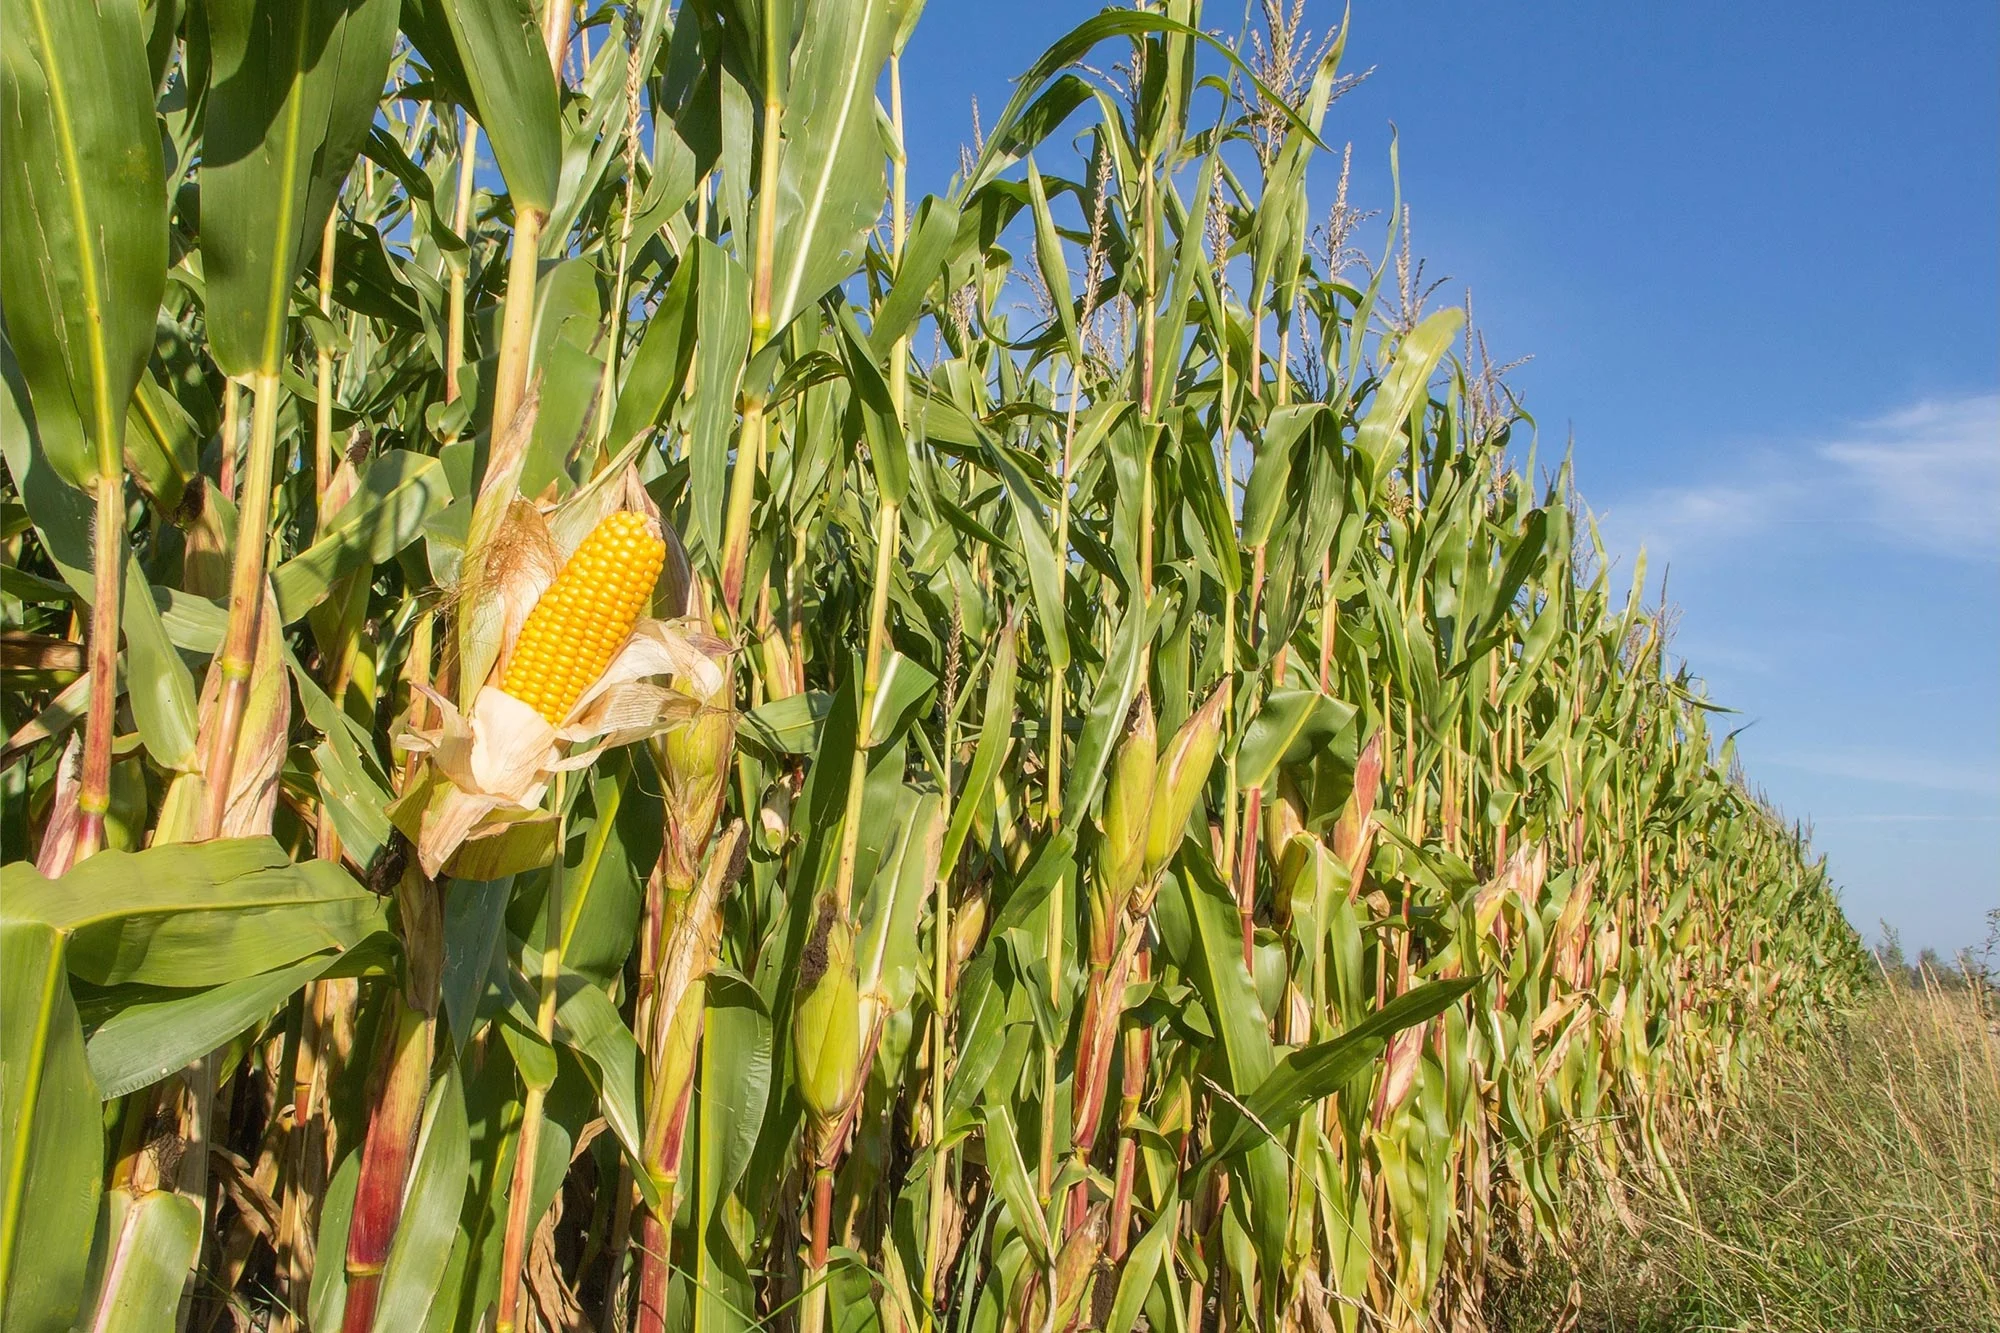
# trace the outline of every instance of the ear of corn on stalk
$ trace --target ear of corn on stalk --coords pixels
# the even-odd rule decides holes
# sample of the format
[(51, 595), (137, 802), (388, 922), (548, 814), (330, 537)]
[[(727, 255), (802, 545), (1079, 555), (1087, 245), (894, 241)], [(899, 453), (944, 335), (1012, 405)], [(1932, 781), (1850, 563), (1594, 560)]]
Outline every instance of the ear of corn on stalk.
[(858, 980), (852, 930), (828, 898), (823, 901), (801, 965), (799, 991), (792, 1022), (795, 1078), (813, 1128), (815, 1160), (829, 1163), (835, 1151), (840, 1122), (859, 1089), (863, 1072)]
[(560, 722), (589, 685), (600, 677), (646, 606), (665, 560), (666, 548), (655, 523), (646, 515), (624, 509), (604, 517), (576, 550), (535, 605), (515, 643), (501, 683), (506, 692), (534, 707), (552, 725)]
[(1179, 728), (1160, 756), (1154, 787), (1154, 796), (1145, 843), (1144, 876), (1149, 881), (1158, 875), (1178, 849), (1190, 818), (1220, 747), (1224, 693), (1219, 687)]
[(1157, 735), (1149, 697), (1143, 690), (1131, 709), (1124, 738), (1114, 756), (1104, 795), (1096, 891), (1107, 920), (1122, 910), (1126, 898), (1137, 885), (1145, 869), (1148, 829), (1156, 793)]

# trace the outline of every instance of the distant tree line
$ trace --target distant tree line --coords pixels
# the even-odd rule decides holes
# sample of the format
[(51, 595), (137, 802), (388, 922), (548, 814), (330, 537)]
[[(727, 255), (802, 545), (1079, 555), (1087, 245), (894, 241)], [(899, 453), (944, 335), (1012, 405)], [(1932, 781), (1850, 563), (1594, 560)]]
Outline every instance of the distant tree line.
[(1980, 946), (1959, 948), (1949, 961), (1935, 948), (1927, 947), (1919, 950), (1913, 963), (1907, 956), (1897, 929), (1885, 921), (1880, 922), (1881, 941), (1872, 952), (1887, 982), (1915, 987), (1931, 984), (1947, 990), (1991, 989), (2000, 984), (2000, 907), (1986, 913), (1987, 933)]

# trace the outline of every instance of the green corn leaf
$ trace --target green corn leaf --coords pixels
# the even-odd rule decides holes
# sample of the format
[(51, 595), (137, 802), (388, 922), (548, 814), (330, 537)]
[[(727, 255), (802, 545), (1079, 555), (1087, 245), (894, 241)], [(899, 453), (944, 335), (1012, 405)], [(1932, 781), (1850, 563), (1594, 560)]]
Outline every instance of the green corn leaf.
[(779, 166), (777, 198), (757, 198), (756, 209), (776, 208), (770, 333), (784, 329), (795, 316), (860, 266), (867, 230), (879, 216), (884, 198), (884, 165), (874, 121), (875, 91), (902, 8), (896, 0), (854, 0), (850, 3), (808, 5), (792, 61), (782, 123), (783, 153)]
[(1180, 896), (1186, 917), (1194, 927), (1194, 942), (1188, 958), (1188, 972), (1221, 1040), (1231, 1087), (1237, 1095), (1260, 1084), (1270, 1072), (1273, 1061), (1270, 1033), (1259, 1004), (1254, 983), (1244, 964), (1238, 909), (1207, 854), (1191, 852), (1178, 858)]
[[(592, 816), (586, 821), (572, 816), (571, 831), (583, 831), (564, 872), (565, 896), (561, 951), (563, 966), (603, 985), (622, 972), (638, 932), (645, 878), (659, 856), (661, 837), (658, 808), (638, 795), (627, 750), (606, 755), (590, 782)], [(538, 924), (531, 936), (544, 939), (543, 927)]]
[(67, 605), (78, 601), (75, 592), (66, 585), (7, 565), (0, 567), (0, 594), (30, 605)]
[(314, 1268), (308, 1294), (307, 1308), (313, 1329), (336, 1329), (341, 1327), (347, 1290), (345, 1262), (362, 1155), (360, 1151), (348, 1151), (338, 1163), (328, 1183), (321, 1206)]
[(475, 109), (470, 83), (459, 57), (458, 47), (444, 12), (443, 0), (401, 0), (400, 31), (426, 69), (441, 101), (465, 108), (476, 122), (479, 118)]
[(1046, 1221), (1037, 1202), (1034, 1186), (1022, 1157), (1011, 1112), (1005, 1105), (992, 1105), (987, 1108), (984, 1132), (986, 1160), (996, 1191), (1003, 1202), (1018, 1234), (1025, 1240), (1036, 1263), (1044, 1267), (1050, 1262), (1053, 1246)]
[(910, 485), (910, 466), (907, 446), (897, 408), (887, 380), (868, 341), (856, 323), (851, 307), (841, 306), (840, 325), (843, 338), (843, 360), (854, 391), (851, 403), (861, 419), (869, 448), (869, 456), (883, 503), (901, 505), (906, 501)]
[(185, 408), (152, 374), (141, 374), (128, 409), (123, 459), (136, 484), (160, 512), (171, 512), (181, 503), (187, 482), (199, 471), (200, 430)]
[[(771, 1021), (754, 986), (738, 973), (720, 968), (707, 978), (703, 1060), (704, 1152), (707, 1159), (703, 1184), (713, 1204), (729, 1196), (748, 1167), (764, 1114), (771, 1078)], [(709, 1132), (710, 1123), (721, 1132)]]
[(624, 381), (619, 391), (608, 438), (611, 447), (618, 448), (657, 423), (671, 398), (680, 391), (695, 353), (696, 314), (695, 295), (697, 264), (690, 259), (679, 265), (646, 324), (641, 340), (627, 363)]
[(9, 1330), (68, 1330), (82, 1301), (97, 1207), (103, 1147), (98, 1099), (66, 973), (63, 938), (47, 924), (0, 921), (0, 1040), (8, 1054), (0, 1067), (0, 1138), (6, 1153), (0, 1160), (0, 1320)]
[(832, 696), (822, 691), (809, 691), (762, 704), (741, 714), (741, 734), (774, 756), (812, 754), (818, 747), (821, 724), (832, 707)]
[(185, 770), (193, 758), (197, 734), (196, 692), (191, 672), (173, 645), (136, 555), (128, 557), (121, 611), (127, 650), (126, 685), (138, 730), (152, 758), (167, 769)]
[(445, 895), (445, 948), (440, 990), (445, 1014), (449, 1022), (455, 1052), (461, 1052), (477, 1027), (478, 1010), (492, 975), (493, 963), (505, 937), (505, 917), (512, 880), (491, 883), (469, 883), (451, 881)]
[(969, 537), (986, 544), (996, 551), (1006, 551), (1008, 546), (1004, 538), (972, 517), (969, 512), (940, 491), (935, 491), (927, 497), (935, 504), (939, 513), (950, 526)]
[(448, 27), (474, 105), (470, 108), (488, 135), (503, 178), (516, 206), (548, 213), (555, 205), (562, 159), (562, 124), (555, 78), (534, 12), (525, 0), (431, 0)]
[(1308, 235), (1306, 166), (1325, 116), (1344, 49), (1347, 32), (1346, 22), (1322, 55), (1299, 108), (1303, 124), (1291, 128), (1268, 175), (1256, 215), (1251, 247), (1253, 255), (1253, 292), (1261, 295), (1267, 281), (1273, 284), (1272, 308), (1285, 313), (1293, 309), (1299, 272)]
[[(1241, 57), (1235, 49), (1181, 19), (1155, 11), (1107, 9), (1083, 21), (1046, 49), (1032, 67), (1017, 79), (1015, 91), (988, 135), (986, 145), (964, 185), (968, 192), (977, 191), (1047, 133), (1055, 129), (1079, 101), (1071, 99), (1059, 114), (1040, 106), (1039, 99), (1063, 85), (1057, 75), (1080, 60), (1098, 43), (1116, 37), (1171, 34), (1195, 39), (1229, 62), (1239, 76), (1257, 90), (1262, 105), (1272, 108), (1313, 143), (1325, 148), (1288, 98), (1271, 88)], [(1090, 86), (1080, 82), (1067, 95), (1078, 100), (1089, 95)], [(1041, 131), (1031, 137), (1030, 128)]]
[(451, 1333), (458, 1325), (457, 1317), (459, 1306), (464, 1296), (465, 1275), (471, 1256), (470, 1230), (460, 1226), (453, 1233), (449, 1256), (435, 1296), (430, 1305), (419, 1333)]
[(919, 913), (937, 879), (943, 830), (941, 802), (935, 794), (919, 794), (907, 788), (898, 834), (877, 868), (861, 906), (861, 928), (856, 950), (860, 990), (865, 1002), (878, 998), (884, 1013), (900, 1012), (910, 1004), (924, 957), (918, 927)]
[(162, 624), (175, 647), (201, 655), (213, 655), (221, 646), (227, 627), (227, 611), (225, 607), (204, 597), (193, 596), (171, 588), (156, 588), (152, 590), (156, 603), (163, 594), (167, 602), (161, 611)]
[(1133, 603), (1123, 612), (1071, 761), (1069, 782), (1064, 793), (1063, 827), (1073, 833), (1101, 788), (1112, 753), (1124, 734), (1125, 721), (1141, 686), (1146, 649), (1157, 621), (1142, 607)]
[(209, 346), (218, 366), (231, 375), (276, 374), (284, 356), (292, 284), (305, 263), (316, 261), (325, 221), (375, 116), (397, 27), (396, 0), (304, 0), (284, 5), (259, 4), (254, 0), (211, 0), (206, 9), (212, 68), (202, 155), (202, 250)]
[[(403, 185), (414, 215), (421, 225), (423, 238), (447, 255), (462, 255), (467, 248), (466, 242), (452, 231), (447, 213), (441, 210), (433, 183), (422, 166), (412, 159), (395, 137), (379, 124), (371, 130), (361, 149), (363, 155), (392, 175)], [(406, 36), (409, 9), (403, 10)]]
[(5, 6), (0, 59), (0, 123), (8, 148), (0, 158), (0, 226), (12, 240), (0, 250), (0, 300), (6, 307), (8, 336), (31, 398), (40, 448), (57, 475), (75, 487), (120, 474), (128, 406), (150, 353), (167, 264), (165, 191), (146, 49), (137, 0), (22, 0)]
[(1379, 1057), (1391, 1035), (1442, 1014), (1481, 982), (1478, 976), (1425, 983), (1400, 996), (1338, 1036), (1288, 1054), (1244, 1100), (1245, 1114), (1228, 1137), (1210, 1151), (1209, 1157), (1217, 1160), (1261, 1139), (1264, 1134), (1278, 1135), (1308, 1108), (1340, 1090), (1357, 1073)]
[(955, 869), (966, 838), (983, 803), (990, 801), (992, 783), (1012, 744), (1015, 687), (1017, 672), (1017, 627), (1011, 623), (1001, 629), (1001, 641), (988, 677), (981, 728), (973, 759), (957, 799), (939, 859), (943, 874), (948, 875)]
[(1291, 472), (1294, 447), (1324, 409), (1319, 403), (1279, 407), (1272, 411), (1257, 441), (1254, 466), (1244, 497), (1242, 519), (1243, 544), (1253, 548), (1268, 544), (1282, 506)]
[(1058, 320), (1062, 327), (1072, 365), (1081, 365), (1084, 355), (1081, 334), (1071, 292), (1066, 256), (1052, 216), (1043, 179), (1031, 156), (1028, 161), (1027, 181), (1033, 210), (1036, 258)]
[(988, 460), (1003, 479), (1023, 546), (1037, 618), (1052, 665), (1057, 670), (1067, 669), (1070, 658), (1066, 613), (1061, 593), (1064, 567), (1044, 525), (1039, 500), (1025, 474), (1006, 450), (988, 441), (985, 452)]
[(899, 652), (892, 651), (884, 656), (879, 683), (865, 727), (869, 748), (873, 750), (899, 738), (907, 725), (914, 719), (915, 711), (937, 684), (936, 678), (927, 670)]
[(322, 738), (313, 748), (316, 786), (348, 856), (360, 865), (370, 865), (390, 838), (391, 826), (385, 811), (391, 802), (387, 779), (376, 764), (371, 736), (339, 708), (289, 651), (286, 663), (307, 720)]
[(122, 1188), (109, 1193), (106, 1259), (89, 1328), (95, 1333), (165, 1333), (173, 1328), (187, 1275), (197, 1259), (201, 1241), (202, 1211), (193, 1199), (171, 1191), (153, 1190), (136, 1197)]
[(740, 264), (720, 247), (705, 239), (698, 241), (690, 258), (697, 265), (695, 301), (695, 397), (689, 421), (689, 454), (692, 497), (690, 544), (714, 566), (719, 568), (731, 432), (737, 405), (737, 393), (750, 343), (749, 278)]
[(290, 624), (326, 598), (337, 581), (351, 571), (390, 560), (421, 533), (425, 522), (452, 500), (443, 468), (438, 459), (395, 449), (371, 460), (353, 496), (330, 518), (310, 547), (277, 566), (271, 576), (283, 619)]
[(1243, 581), (1238, 535), (1205, 436), (1199, 430), (1185, 430), (1180, 433), (1184, 441), (1201, 443), (1199, 448), (1190, 447), (1179, 450), (1181, 484), (1184, 495), (1209, 549), (1216, 576), (1231, 597), (1241, 589)]
[[(1155, 346), (1165, 350), (1168, 359), (1155, 374), (1151, 412), (1155, 420), (1165, 416), (1171, 409), (1183, 378), (1174, 359), (1183, 348), (1189, 303), (1196, 288), (1205, 284), (1197, 277), (1208, 278), (1208, 263), (1200, 213), (1184, 214), (1176, 192), (1169, 187), (1164, 196), (1165, 209), (1180, 216), (1181, 235), (1179, 248), (1171, 257), (1166, 303), (1156, 319)], [(1197, 174), (1191, 199), (1204, 202), (1212, 197), (1219, 158), (1213, 149), (1205, 158)]]
[(563, 259), (546, 270), (537, 286), (537, 309), (530, 363), (540, 383), (539, 406), (517, 484), (523, 496), (538, 495), (564, 475), (565, 463), (587, 436), (596, 395), (602, 383), (601, 329), (602, 309), (596, 266), (586, 258)]
[(1267, 696), (1261, 709), (1243, 733), (1237, 752), (1237, 782), (1240, 789), (1269, 785), (1281, 764), (1303, 762), (1316, 744), (1322, 743), (1344, 728), (1355, 716), (1354, 706), (1312, 689), (1275, 689)]
[(515, 981), (517, 993), (513, 1010), (499, 1025), (500, 1033), (526, 1088), (547, 1090), (554, 1084), (559, 1072), (559, 1061), (553, 1046), (546, 1042), (533, 1027), (527, 1025), (533, 1018), (522, 1002), (524, 997), (531, 1001), (532, 995), (522, 990), (518, 976)]
[(1428, 316), (1397, 345), (1393, 361), (1356, 432), (1353, 448), (1366, 463), (1367, 495), (1377, 495), (1396, 459), (1395, 444), (1421, 400), (1434, 370), (1463, 325), (1464, 310), (1451, 307)]
[[(1130, 1333), (1140, 1315), (1143, 1303), (1154, 1289), (1178, 1226), (1180, 1215), (1180, 1202), (1177, 1196), (1170, 1196), (1163, 1206), (1159, 1207), (1120, 1272), (1110, 1314), (1104, 1326), (1105, 1333)], [(1170, 1278), (1166, 1284), (1169, 1298), (1178, 1307), (1179, 1295)], [(1108, 1280), (1108, 1274), (1100, 1277), (1100, 1281)]]
[(957, 1126), (985, 1085), (1002, 1056), (1010, 1019), (1010, 997), (1007, 989), (994, 979), (997, 950), (987, 948), (974, 957), (961, 972), (954, 1004), (956, 1055), (947, 1086), (945, 1104), (948, 1127)]
[[(591, 1077), (606, 1122), (633, 1165), (633, 1179), (650, 1206), (657, 1206), (659, 1195), (649, 1172), (644, 1169), (643, 1124), (639, 1096), (642, 1062), (639, 1045), (602, 989), (585, 978), (566, 969), (558, 984), (560, 997), (556, 1017), (556, 1040), (584, 1057), (586, 1072)], [(538, 966), (531, 959), (525, 966)]]
[(1485, 596), (1483, 608), (1473, 608), (1475, 614), (1466, 627), (1467, 642), (1455, 674), (1511, 638), (1511, 627), (1507, 622), (1521, 591), (1553, 551), (1549, 541), (1551, 529), (1547, 510), (1537, 509), (1531, 513), (1499, 577)]
[(15, 359), (11, 343), (0, 337), (0, 374), (4, 375), (6, 391), (0, 398), (0, 456), (4, 458), (26, 518), (60, 576), (82, 604), (88, 606), (95, 598), (92, 567), (93, 500), (65, 480), (42, 446), (37, 421), (25, 377)]
[[(329, 295), (337, 306), (395, 325), (399, 330), (418, 332), (424, 327), (426, 301), (406, 275), (411, 272), (392, 257), (378, 229), (364, 224), (338, 225), (335, 236), (335, 266)], [(343, 341), (337, 328), (327, 324), (312, 324), (314, 339), (324, 337), (337, 349)]]
[(698, 1149), (700, 1162), (696, 1234), (702, 1238), (695, 1257), (693, 1326), (697, 1330), (749, 1330), (756, 1327), (748, 1312), (754, 1308), (755, 1286), (729, 1221), (737, 1185), (749, 1163), (764, 1116), (771, 1080), (771, 1023), (754, 988), (739, 975), (720, 970), (709, 977), (702, 1040), (703, 1077), (698, 1091), (700, 1126)]
[[(583, 211), (601, 197), (601, 188), (620, 162), (624, 139), (621, 131), (626, 111), (625, 82), (629, 60), (635, 53), (641, 79), (652, 66), (663, 32), (662, 18), (668, 8), (664, 0), (645, 0), (643, 16), (636, 4), (612, 17), (606, 39), (589, 56), (589, 66), (578, 88), (577, 120), (564, 122), (564, 164), (545, 234), (549, 237), (567, 236)], [(579, 54), (589, 51), (587, 27), (572, 37), (570, 50)], [(628, 43), (638, 49), (630, 54)]]
[(331, 952), (312, 955), (287, 966), (194, 992), (158, 992), (126, 1005), (97, 1026), (86, 1043), (90, 1065), (103, 1099), (109, 1100), (148, 1086), (172, 1074), (270, 1016), (295, 992), (327, 971), (340, 955)]
[(874, 314), (869, 334), (870, 343), (878, 356), (890, 357), (895, 341), (906, 334), (920, 317), (925, 300), (942, 272), (958, 231), (960, 219), (958, 211), (950, 202), (928, 195), (918, 205), (893, 282)]
[(281, 846), (267, 837), (156, 846), (140, 852), (103, 851), (57, 880), (50, 881), (25, 864), (6, 867), (9, 889), (0, 911), (8, 920), (39, 921), (68, 935), (68, 967), (79, 976), (99, 986), (129, 982), (186, 987), (216, 985), (241, 977), (246, 970), (276, 968), (325, 949), (344, 949), (384, 926), (383, 902), (330, 862), (292, 865)]

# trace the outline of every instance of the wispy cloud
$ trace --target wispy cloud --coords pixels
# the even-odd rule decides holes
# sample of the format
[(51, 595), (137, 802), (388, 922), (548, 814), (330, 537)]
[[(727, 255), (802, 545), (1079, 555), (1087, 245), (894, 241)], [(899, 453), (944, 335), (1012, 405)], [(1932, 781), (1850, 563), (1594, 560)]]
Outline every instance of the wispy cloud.
[(1851, 748), (1765, 755), (1760, 762), (1825, 777), (1978, 796), (2000, 796), (2000, 759), (1984, 758), (1970, 760), (1912, 753), (1900, 750)]
[(1823, 526), (1838, 529), (1844, 541), (1861, 531), (1882, 544), (1984, 563), (2000, 557), (2000, 393), (1920, 401), (1845, 429), (1832, 438), (1758, 450), (1744, 459), (1733, 476), (1656, 491), (1608, 510), (1605, 526), (1623, 538), (1670, 559), (1724, 552), (1742, 542), (1788, 528)]
[(1920, 814), (1874, 814), (1815, 816), (1813, 822), (1817, 825), (1860, 824), (1977, 824), (2000, 823), (2000, 815)]
[(1869, 503), (1869, 517), (1889, 537), (1944, 554), (1989, 557), (2000, 553), (2000, 393), (1945, 400), (1925, 401), (1865, 424), (1852, 438), (1828, 444), (1819, 451)]

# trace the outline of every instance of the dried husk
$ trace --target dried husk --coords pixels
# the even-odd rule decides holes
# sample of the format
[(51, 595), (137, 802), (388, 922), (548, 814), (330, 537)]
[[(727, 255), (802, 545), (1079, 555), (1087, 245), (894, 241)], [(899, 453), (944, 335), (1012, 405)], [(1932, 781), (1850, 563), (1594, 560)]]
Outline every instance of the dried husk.
[[(273, 589), (267, 579), (259, 617), (250, 680), (230, 776), (230, 790), (220, 826), (207, 836), (230, 838), (270, 834), (291, 720), (291, 692), (285, 663), (282, 619)], [(207, 783), (199, 768), (179, 775), (168, 787), (153, 838), (154, 845), (193, 841), (204, 837), (202, 825), (207, 804)], [(197, 765), (212, 752), (213, 731), (218, 722), (222, 678), (219, 657), (210, 663), (200, 699), (198, 733), (192, 761)]]

